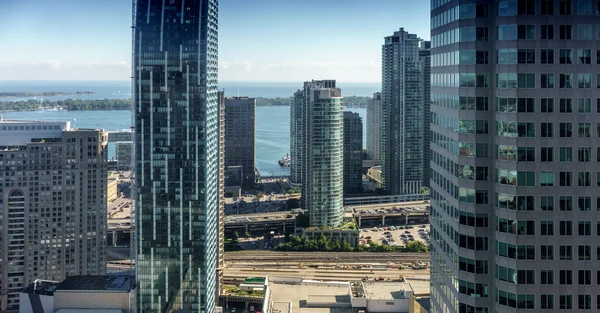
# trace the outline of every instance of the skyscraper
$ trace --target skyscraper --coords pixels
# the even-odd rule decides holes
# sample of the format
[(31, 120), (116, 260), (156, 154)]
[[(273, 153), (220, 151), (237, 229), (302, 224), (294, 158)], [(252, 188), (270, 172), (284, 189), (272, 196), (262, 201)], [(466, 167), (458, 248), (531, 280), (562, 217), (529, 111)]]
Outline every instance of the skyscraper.
[(138, 0), (134, 2), (133, 55), (136, 178), (137, 192), (136, 210), (137, 266), (138, 309), (143, 312), (169, 312), (182, 310), (186, 312), (215, 312), (218, 279), (219, 245), (220, 129), (220, 110), (217, 86), (217, 31), (218, 1), (162, 1)]
[(363, 130), (362, 119), (358, 113), (347, 111), (343, 111), (343, 180), (344, 184), (343, 186), (344, 194), (348, 194), (357, 193), (362, 191), (362, 166), (363, 150), (362, 146), (363, 140)]
[(381, 132), (382, 126), (381, 97), (381, 93), (378, 92), (373, 94), (373, 98), (367, 102), (366, 119), (367, 143), (367, 155), (369, 159), (376, 160), (381, 160), (380, 149), (381, 151)]
[(255, 183), (256, 153), (255, 144), (256, 140), (255, 123), (256, 99), (245, 97), (226, 97), (225, 102), (225, 166), (242, 166), (243, 183), (245, 188), (252, 188)]
[(70, 129), (70, 122), (44, 121), (24, 121), (4, 120), (0, 117), (0, 212), (0, 311), (13, 311), (19, 309), (19, 294), (23, 288), (37, 279), (62, 280), (67, 276), (78, 275), (104, 275), (106, 271), (106, 254), (107, 150), (107, 133), (102, 130), (88, 129)]
[(432, 150), (431, 203), (431, 280), (432, 312), (561, 312), (598, 310), (600, 299), (594, 275), (600, 264), (597, 236), (600, 229), (594, 227), (600, 205), (598, 194), (598, 136), (599, 106), (593, 111), (592, 102), (600, 104), (598, 88), (599, 59), (594, 57), (600, 47), (594, 24), (598, 24), (598, 8), (595, 1), (460, 1), (436, 0), (432, 2), (431, 19), (432, 102), (431, 109)]
[[(290, 123), (297, 125), (291, 127), (299, 140), (300, 144), (292, 145), (292, 162), (294, 162), (294, 155), (300, 155), (301, 164), (297, 164), (302, 180), (302, 206), (309, 211), (310, 225), (314, 227), (327, 226), (338, 226), (343, 220), (343, 118), (341, 89), (336, 88), (335, 80), (305, 81), (303, 90), (296, 91), (291, 109), (293, 118)], [(300, 122), (296, 124), (298, 118)]]
[(381, 151), (382, 163), (382, 176), (383, 184), (387, 192), (391, 194), (414, 194), (419, 193), (423, 178), (423, 81), (422, 64), (419, 57), (419, 44), (421, 40), (414, 34), (409, 34), (402, 28), (391, 36), (385, 37), (385, 41), (382, 47), (382, 90), (381, 94), (382, 112), (382, 147)]
[(430, 174), (430, 162), (431, 154), (430, 149), (431, 133), (430, 126), (431, 114), (430, 110), (431, 104), (431, 70), (430, 41), (423, 41), (420, 43), (419, 56), (422, 68), (423, 112), (423, 180), (422, 184), (425, 186), (429, 186)]
[(291, 103), (290, 112), (290, 184), (300, 186), (303, 180), (302, 174), (303, 152), (303, 147), (305, 146), (303, 129), (304, 129), (304, 113), (305, 108), (304, 97), (304, 90), (298, 90), (294, 95)]

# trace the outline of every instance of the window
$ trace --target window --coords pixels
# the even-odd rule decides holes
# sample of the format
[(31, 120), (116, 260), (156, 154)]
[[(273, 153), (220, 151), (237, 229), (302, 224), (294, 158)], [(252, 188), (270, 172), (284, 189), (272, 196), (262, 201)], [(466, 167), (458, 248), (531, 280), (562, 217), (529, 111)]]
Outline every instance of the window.
[(535, 49), (518, 49), (517, 52), (517, 60), (519, 64), (535, 64)]
[(559, 273), (559, 284), (562, 285), (572, 285), (573, 283), (572, 270), (560, 270)]
[(551, 122), (542, 122), (541, 125), (541, 137), (553, 137), (553, 125), (555, 125)]
[(573, 308), (573, 304), (572, 295), (559, 295), (559, 308), (562, 310), (570, 310)]
[(554, 295), (552, 294), (541, 294), (540, 297), (541, 309), (554, 309)]
[(541, 107), (540, 111), (544, 113), (553, 113), (554, 111), (554, 99), (552, 98), (542, 98), (540, 99)]
[(517, 25), (513, 24), (508, 24), (510, 25), (499, 25), (498, 28), (498, 40), (516, 40), (517, 38)]
[(592, 305), (591, 304), (591, 295), (578, 295), (578, 309), (583, 310), (591, 310)]
[(591, 64), (591, 57), (592, 59), (591, 49), (579, 49), (578, 48), (577, 53), (578, 64)]
[(600, 64), (600, 49), (598, 49), (596, 55), (597, 53), (597, 59), (596, 57), (597, 61), (596, 59), (596, 64)]
[(579, 196), (578, 199), (578, 210), (581, 211), (591, 211), (591, 197), (589, 196)]
[(535, 284), (535, 270), (517, 270), (517, 284)]
[(523, 122), (518, 122), (517, 125), (518, 137), (531, 137), (529, 138), (535, 137), (535, 123)]
[(553, 147), (541, 147), (540, 153), (541, 161), (542, 162), (553, 162), (553, 158), (554, 152)]
[(540, 185), (543, 186), (554, 186), (554, 172), (541, 172), (540, 175)]
[(497, 88), (516, 88), (517, 86), (517, 74), (515, 73), (498, 73), (497, 76)]
[(541, 88), (554, 88), (554, 74), (552, 73), (548, 74), (541, 74)]
[(541, 206), (542, 207), (540, 207), (542, 211), (554, 211), (554, 196), (541, 196), (540, 198)]
[(499, 0), (498, 3), (498, 16), (516, 16), (517, 14), (517, 0)]
[(542, 0), (541, 7), (541, 14), (544, 15), (553, 15), (554, 13), (554, 0)]
[(541, 49), (541, 64), (554, 64), (554, 49)]
[(533, 40), (535, 40), (535, 35), (536, 31), (535, 29), (535, 25), (518, 25), (518, 39)]
[(592, 15), (592, 0), (577, 0), (577, 14), (580, 16), (587, 16)]
[(544, 40), (553, 40), (554, 38), (554, 25), (541, 25), (541, 39)]
[(518, 100), (517, 111), (523, 113), (535, 113), (535, 98), (518, 98)]
[(578, 113), (591, 113), (591, 98), (578, 98)]
[(578, 79), (578, 88), (591, 88), (591, 74), (589, 73), (580, 73), (577, 75)]
[(573, 235), (572, 228), (572, 221), (560, 221), (559, 224), (559, 235), (564, 236), (569, 236)]
[(580, 24), (578, 25), (577, 26), (577, 39), (580, 40), (592, 40), (592, 25), (586, 24)]
[(572, 49), (559, 49), (559, 63), (562, 64), (571, 64), (573, 63), (572, 56)]
[(572, 123), (559, 123), (559, 137), (572, 137)]
[(572, 172), (559, 172), (559, 186), (572, 186), (573, 181), (573, 177)]
[(534, 162), (535, 160), (535, 147), (518, 147), (517, 152), (517, 160), (523, 162)]
[(573, 111), (573, 106), (572, 99), (570, 98), (560, 98), (559, 101), (559, 112), (562, 113), (572, 113)]
[(559, 39), (572, 39), (572, 25), (559, 25)]
[(597, 76), (597, 88), (599, 88), (600, 90), (600, 74), (596, 74)]
[(591, 147), (578, 147), (578, 161), (581, 162), (591, 162)]
[[(592, 275), (591, 274), (591, 270), (578, 270), (578, 285), (591, 285), (591, 279)], [(589, 253), (590, 247), (591, 246), (578, 246), (581, 248), (586, 249)], [(586, 259), (584, 260), (588, 260), (590, 259)]]
[(591, 221), (578, 221), (578, 235), (581, 236), (591, 236)]
[(578, 172), (578, 186), (581, 187), (586, 187), (591, 186), (591, 172)]
[(554, 260), (554, 256), (553, 258), (554, 253), (553, 246), (551, 245), (541, 245), (541, 260)]
[(573, 204), (572, 197), (570, 196), (559, 196), (559, 210), (562, 211), (572, 211), (573, 209)]
[(559, 161), (562, 162), (572, 162), (572, 147), (560, 147), (559, 150)]
[(578, 137), (591, 137), (591, 123), (578, 123)]
[(517, 185), (520, 186), (525, 186), (534, 187), (535, 185), (535, 172), (531, 171), (533, 172), (518, 171), (517, 174)]
[(572, 74), (562, 74), (562, 72), (559, 76), (559, 88), (573, 88), (572, 81)]
[(562, 260), (572, 260), (572, 246), (568, 245), (560, 245), (559, 248), (559, 259)]
[(553, 236), (554, 234), (554, 222), (552, 221), (541, 221), (541, 235), (546, 236)]

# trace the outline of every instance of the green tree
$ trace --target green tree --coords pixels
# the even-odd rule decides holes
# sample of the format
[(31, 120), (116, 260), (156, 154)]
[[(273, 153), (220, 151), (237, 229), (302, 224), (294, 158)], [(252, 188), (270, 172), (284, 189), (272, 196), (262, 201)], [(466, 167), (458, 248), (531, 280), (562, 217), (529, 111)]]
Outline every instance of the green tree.
[(430, 193), (430, 189), (428, 187), (424, 186), (422, 186), (420, 190), (421, 192), (421, 194), (429, 195)]
[(429, 251), (428, 247), (424, 242), (418, 241), (410, 241), (412, 242), (408, 242), (405, 247), (405, 251), (410, 252), (427, 252)]
[(236, 230), (233, 234), (231, 242), (234, 243), (238, 243), (239, 237), (239, 235), (237, 231)]

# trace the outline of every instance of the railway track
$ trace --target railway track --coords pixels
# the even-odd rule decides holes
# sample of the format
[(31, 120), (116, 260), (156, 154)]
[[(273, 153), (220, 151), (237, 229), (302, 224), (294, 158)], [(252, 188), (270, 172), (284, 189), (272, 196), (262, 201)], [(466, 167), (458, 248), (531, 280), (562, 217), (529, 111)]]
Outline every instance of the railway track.
[(229, 252), (225, 253), (225, 261), (231, 263), (236, 263), (241, 262), (245, 263), (286, 262), (309, 262), (332, 263), (348, 262), (361, 263), (386, 263), (390, 262), (394, 263), (415, 262), (428, 262), (430, 258), (428, 253), (383, 253), (361, 252), (279, 252), (256, 250), (251, 251), (243, 251)]

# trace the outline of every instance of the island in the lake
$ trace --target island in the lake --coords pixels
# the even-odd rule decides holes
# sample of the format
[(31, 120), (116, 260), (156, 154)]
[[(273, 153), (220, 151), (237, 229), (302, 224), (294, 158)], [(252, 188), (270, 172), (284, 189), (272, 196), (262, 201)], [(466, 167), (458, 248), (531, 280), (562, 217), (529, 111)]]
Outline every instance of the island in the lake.
[(79, 91), (75, 92), (0, 92), (0, 97), (6, 98), (11, 97), (41, 97), (58, 96), (81, 95), (88, 95), (95, 94), (95, 92), (87, 91)]

